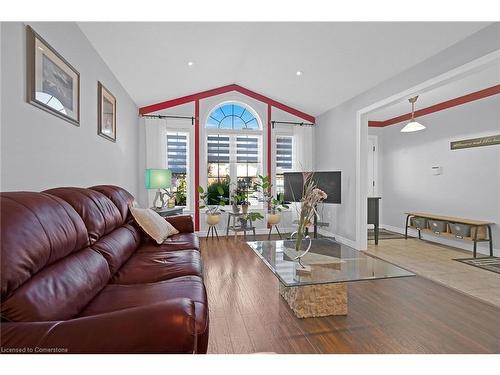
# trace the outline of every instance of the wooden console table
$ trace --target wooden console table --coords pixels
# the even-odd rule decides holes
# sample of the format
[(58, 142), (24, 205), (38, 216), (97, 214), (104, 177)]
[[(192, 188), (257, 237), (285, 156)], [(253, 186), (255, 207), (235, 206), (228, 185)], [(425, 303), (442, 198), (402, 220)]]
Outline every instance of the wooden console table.
[[(416, 228), (418, 231), (418, 238), (421, 239), (421, 232), (428, 233), (445, 237), (456, 239), (468, 240), (473, 242), (473, 256), (476, 257), (477, 251), (477, 242), (489, 242), (490, 256), (493, 256), (493, 244), (491, 226), (493, 222), (482, 221), (463, 218), (418, 212), (406, 212), (405, 239), (408, 237), (408, 227), (413, 228), (415, 227), (410, 226), (410, 218), (414, 217), (418, 217), (427, 219), (444, 221), (450, 223), (466, 224), (471, 226), (471, 233), (470, 237), (458, 237), (451, 233), (447, 232), (442, 232), (438, 234), (428, 228)], [(486, 230), (487, 232), (487, 239), (486, 236)]]

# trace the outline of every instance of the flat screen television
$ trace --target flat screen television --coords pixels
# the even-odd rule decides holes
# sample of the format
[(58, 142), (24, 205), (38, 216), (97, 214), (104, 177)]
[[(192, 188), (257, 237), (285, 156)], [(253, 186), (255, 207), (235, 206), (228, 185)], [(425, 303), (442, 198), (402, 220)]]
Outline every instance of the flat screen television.
[[(326, 172), (314, 172), (313, 180), (315, 180), (317, 187), (324, 191), (328, 195), (327, 199), (322, 202), (327, 203), (341, 204), (341, 171), (328, 171)], [(289, 172), (284, 174), (284, 201), (297, 202), (302, 198), (303, 186), (304, 181), (302, 172)]]

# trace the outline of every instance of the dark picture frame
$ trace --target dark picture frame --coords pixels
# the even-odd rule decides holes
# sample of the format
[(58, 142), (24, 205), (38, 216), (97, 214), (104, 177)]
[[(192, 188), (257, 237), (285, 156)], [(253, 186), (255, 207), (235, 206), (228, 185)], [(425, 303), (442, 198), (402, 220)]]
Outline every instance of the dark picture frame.
[(26, 63), (27, 71), (27, 102), (56, 116), (67, 121), (76, 126), (80, 126), (80, 73), (39, 35), (30, 26), (26, 26), (26, 55), (27, 59)]
[(114, 95), (100, 82), (98, 82), (98, 127), (97, 131), (98, 135), (107, 139), (113, 142), (116, 142), (116, 99)]

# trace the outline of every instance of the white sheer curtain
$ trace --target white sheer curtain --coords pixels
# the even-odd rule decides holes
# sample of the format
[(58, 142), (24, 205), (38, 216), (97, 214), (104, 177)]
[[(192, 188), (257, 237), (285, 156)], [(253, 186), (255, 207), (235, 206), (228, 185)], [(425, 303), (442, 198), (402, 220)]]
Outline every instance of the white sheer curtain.
[[(161, 169), (166, 168), (167, 163), (166, 156), (166, 120), (162, 119), (154, 119), (146, 118), (145, 121), (146, 147), (146, 168), (156, 168)], [(148, 190), (148, 203), (151, 207), (155, 195), (155, 190)]]
[(293, 126), (294, 136), (294, 143), (295, 141), (294, 150), (294, 169), (297, 171), (312, 171), (314, 166), (313, 165), (313, 126)]

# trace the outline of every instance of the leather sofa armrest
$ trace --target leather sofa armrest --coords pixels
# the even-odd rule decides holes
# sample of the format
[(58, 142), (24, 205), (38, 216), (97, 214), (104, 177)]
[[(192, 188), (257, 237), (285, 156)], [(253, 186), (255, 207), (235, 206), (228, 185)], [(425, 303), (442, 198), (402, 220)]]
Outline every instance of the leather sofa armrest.
[(165, 218), (168, 222), (174, 226), (179, 232), (184, 233), (193, 233), (194, 231), (194, 226), (192, 217), (189, 215), (178, 215), (174, 216), (170, 216)]
[(2, 351), (15, 353), (16, 349), (28, 348), (28, 353), (195, 353), (197, 344), (194, 302), (189, 299), (183, 298), (159, 303), (64, 321), (54, 322), (14, 322), (1, 323), (1, 341)]

